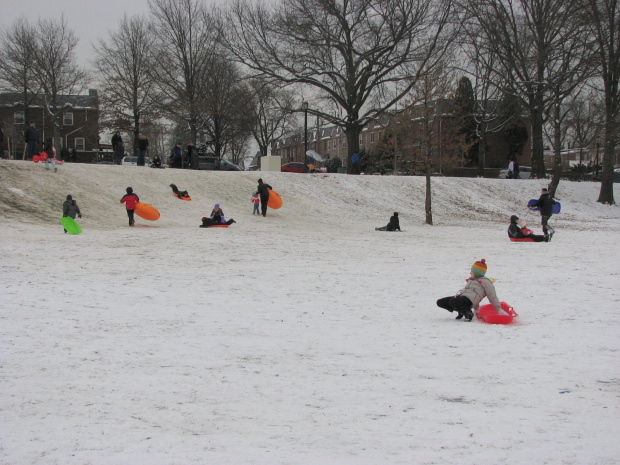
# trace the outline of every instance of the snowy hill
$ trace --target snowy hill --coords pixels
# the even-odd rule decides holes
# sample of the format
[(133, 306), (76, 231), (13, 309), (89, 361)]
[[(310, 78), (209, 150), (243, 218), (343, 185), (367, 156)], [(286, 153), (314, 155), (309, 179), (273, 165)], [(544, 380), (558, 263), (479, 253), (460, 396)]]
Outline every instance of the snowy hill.
[[(0, 463), (10, 465), (214, 464), (223, 465), (413, 465), (549, 465), (618, 464), (620, 428), (620, 248), (620, 207), (598, 205), (599, 183), (561, 183), (557, 196), (564, 208), (550, 222), (557, 231), (551, 243), (510, 243), (506, 234), (509, 216), (516, 213), (540, 233), (539, 215), (526, 209), (527, 200), (537, 197), (545, 181), (432, 178), (434, 226), (424, 225), (425, 178), (241, 172), (217, 173), (131, 167), (67, 164), (54, 174), (33, 163), (0, 160), (0, 257)], [(436, 306), (436, 300), (461, 290), (475, 260), (486, 258), (499, 298), (511, 304), (519, 314), (514, 324), (504, 326), (462, 321)], [(250, 195), (260, 176), (282, 196), (285, 205), (264, 218), (251, 215)], [(127, 185), (162, 212), (160, 221), (138, 220), (130, 229), (121, 199)], [(65, 195), (72, 194), (82, 208), (82, 235), (63, 234), (59, 220)], [(202, 229), (197, 227), (217, 201), (236, 223), (229, 228)], [(377, 232), (373, 228), (386, 224), (393, 210), (400, 212), (402, 233)], [(190, 203), (173, 198), (169, 183), (188, 190), (193, 199)]]
[[(157, 228), (194, 227), (212, 208), (213, 204), (220, 203), (228, 217), (251, 217), (250, 193), (256, 188), (258, 178), (263, 177), (283, 198), (285, 207), (278, 211), (271, 210), (269, 214), (288, 227), (316, 227), (330, 229), (349, 229), (351, 225), (373, 227), (386, 223), (393, 211), (398, 211), (405, 228), (420, 227), (424, 224), (425, 177), (351, 176), (332, 174), (316, 174), (303, 176), (287, 173), (191, 171), (170, 169), (161, 170), (107, 165), (64, 164), (56, 174), (32, 163), (2, 161), (0, 166), (2, 218), (19, 222), (56, 225), (66, 194), (72, 194), (84, 212), (84, 227), (88, 229), (107, 229), (125, 226), (125, 212), (119, 202), (127, 186), (132, 186), (142, 200), (157, 207), (162, 215)], [(530, 198), (538, 198), (540, 189), (547, 183), (541, 180), (513, 180), (432, 177), (434, 225), (462, 226), (473, 223), (506, 224), (511, 214), (526, 216), (531, 226), (538, 223), (538, 213), (528, 212), (525, 206)], [(595, 222), (595, 229), (615, 228), (620, 214), (619, 209), (598, 204), (599, 184), (562, 182), (556, 198), (566, 205), (563, 214), (553, 219), (560, 229), (590, 229)], [(194, 201), (182, 204), (171, 195), (170, 183), (190, 192)]]

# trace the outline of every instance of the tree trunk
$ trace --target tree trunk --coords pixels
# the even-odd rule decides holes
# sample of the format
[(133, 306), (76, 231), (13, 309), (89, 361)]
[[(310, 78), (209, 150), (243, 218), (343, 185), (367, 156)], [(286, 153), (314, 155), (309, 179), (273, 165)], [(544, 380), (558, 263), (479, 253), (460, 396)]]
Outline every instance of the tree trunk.
[(551, 197), (554, 197), (561, 178), (562, 169), (561, 146), (561, 134), (560, 111), (559, 101), (555, 103), (554, 110), (554, 173), (549, 189)]
[(426, 224), (433, 225), (432, 211), (431, 194), (432, 190), (431, 189), (431, 182), (430, 167), (428, 167), (426, 175), (425, 204), (425, 216)]
[[(347, 157), (345, 161), (347, 168), (347, 173), (351, 174), (352, 165), (350, 162), (352, 155), (357, 152), (359, 155), (359, 136), (361, 132), (362, 127), (358, 124), (350, 123), (345, 128), (346, 133), (347, 145)], [(359, 161), (358, 163), (358, 169), (359, 167)], [(355, 173), (359, 175), (359, 172)], [(357, 120), (357, 116), (355, 119)]]
[(480, 122), (480, 135), (478, 143), (478, 177), (484, 177), (485, 162), (486, 156), (486, 122)]
[(138, 156), (138, 142), (140, 134), (140, 116), (139, 112), (134, 112), (134, 116), (133, 147), (133, 152), (134, 156)]
[(532, 141), (531, 168), (532, 170), (531, 177), (545, 179), (544, 150), (543, 127), (542, 102), (532, 102), (530, 108), (532, 131)]
[(606, 108), (605, 131), (604, 151), (603, 166), (601, 188), (598, 201), (604, 204), (615, 204), (613, 189), (613, 176), (615, 152), (615, 130), (614, 117), (618, 107), (611, 92), (606, 92)]

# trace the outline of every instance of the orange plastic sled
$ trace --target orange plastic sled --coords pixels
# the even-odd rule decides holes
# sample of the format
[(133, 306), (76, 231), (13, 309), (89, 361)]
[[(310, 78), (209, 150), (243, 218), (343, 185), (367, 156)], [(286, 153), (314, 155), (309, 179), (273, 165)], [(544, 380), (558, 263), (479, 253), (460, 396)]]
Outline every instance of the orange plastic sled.
[(180, 197), (175, 193), (173, 193), (174, 196), (182, 200), (189, 201), (191, 201), (191, 197), (187, 196), (188, 197)]
[(281, 208), (283, 203), (281, 197), (273, 190), (269, 190), (269, 198), (267, 204), (268, 207), (273, 209), (277, 209)]
[(230, 226), (226, 224), (222, 224), (220, 225), (213, 225), (204, 227), (203, 229), (213, 228), (216, 227), (227, 228)]
[(510, 241), (515, 242), (535, 242), (534, 239), (530, 238), (512, 238), (511, 236)]
[(137, 202), (135, 209), (135, 213), (142, 218), (147, 220), (154, 221), (158, 220), (160, 218), (160, 214), (158, 210), (154, 207), (146, 203), (142, 202)]
[(477, 315), (478, 318), (483, 321), (490, 324), (501, 324), (506, 325), (512, 323), (514, 318), (518, 316), (513, 307), (509, 305), (505, 302), (501, 302), (501, 308), (509, 315), (503, 315), (497, 314), (492, 304), (480, 306)]

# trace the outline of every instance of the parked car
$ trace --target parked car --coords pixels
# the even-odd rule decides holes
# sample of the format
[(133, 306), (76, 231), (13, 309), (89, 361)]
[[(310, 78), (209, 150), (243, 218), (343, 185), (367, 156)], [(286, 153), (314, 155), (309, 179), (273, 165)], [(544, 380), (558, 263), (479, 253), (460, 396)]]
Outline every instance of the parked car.
[[(121, 162), (121, 165), (130, 166), (137, 166), (137, 162), (138, 158), (137, 156), (124, 156)], [(149, 157), (145, 157), (145, 166), (149, 167), (152, 162), (152, 158)]]
[[(208, 155), (199, 155), (198, 159), (199, 161), (199, 170), (215, 170), (217, 166), (217, 162), (218, 160), (216, 156)], [(219, 159), (219, 171), (242, 171), (244, 170), (241, 166), (234, 164), (229, 161), (225, 159)]]
[[(602, 181), (602, 170), (598, 170), (598, 176), (596, 176), (596, 172), (594, 172), (588, 173), (584, 175), (584, 180), (595, 181)], [(613, 183), (620, 183), (620, 170), (616, 169), (613, 173), (612, 177), (613, 179)]]
[[(519, 171), (520, 169), (520, 178), (523, 179), (529, 179), (531, 175), (531, 167), (524, 166), (520, 166)], [(502, 179), (506, 179), (508, 176), (508, 169), (502, 169), (499, 174), (499, 178)]]
[[(281, 172), (300, 173), (309, 173), (309, 167), (305, 163), (299, 162), (291, 162), (281, 166)], [(319, 173), (325, 173), (325, 169), (315, 168), (312, 172)]]

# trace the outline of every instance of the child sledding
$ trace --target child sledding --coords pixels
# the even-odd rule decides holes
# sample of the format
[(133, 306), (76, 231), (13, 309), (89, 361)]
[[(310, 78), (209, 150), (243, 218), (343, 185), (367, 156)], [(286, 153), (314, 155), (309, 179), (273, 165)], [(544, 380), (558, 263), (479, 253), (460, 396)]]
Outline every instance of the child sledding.
[(191, 197), (189, 195), (187, 190), (181, 191), (178, 188), (175, 184), (170, 184), (171, 189), (172, 187), (173, 195), (176, 197), (182, 200), (186, 200), (187, 201), (191, 200)]
[(219, 204), (215, 204), (210, 217), (202, 217), (202, 223), (199, 227), (203, 228), (216, 227), (227, 227), (236, 222), (234, 219), (229, 219), (228, 222), (225, 218), (224, 213)]
[(451, 312), (458, 312), (456, 319), (460, 320), (471, 321), (474, 316), (474, 311), (478, 314), (480, 306), (480, 302), (487, 296), (497, 315), (507, 315), (507, 314), (497, 296), (493, 282), (485, 276), (487, 269), (486, 261), (483, 259), (473, 264), (470, 271), (470, 276), (466, 281), (467, 285), (455, 295), (442, 298), (436, 301), (438, 306)]

